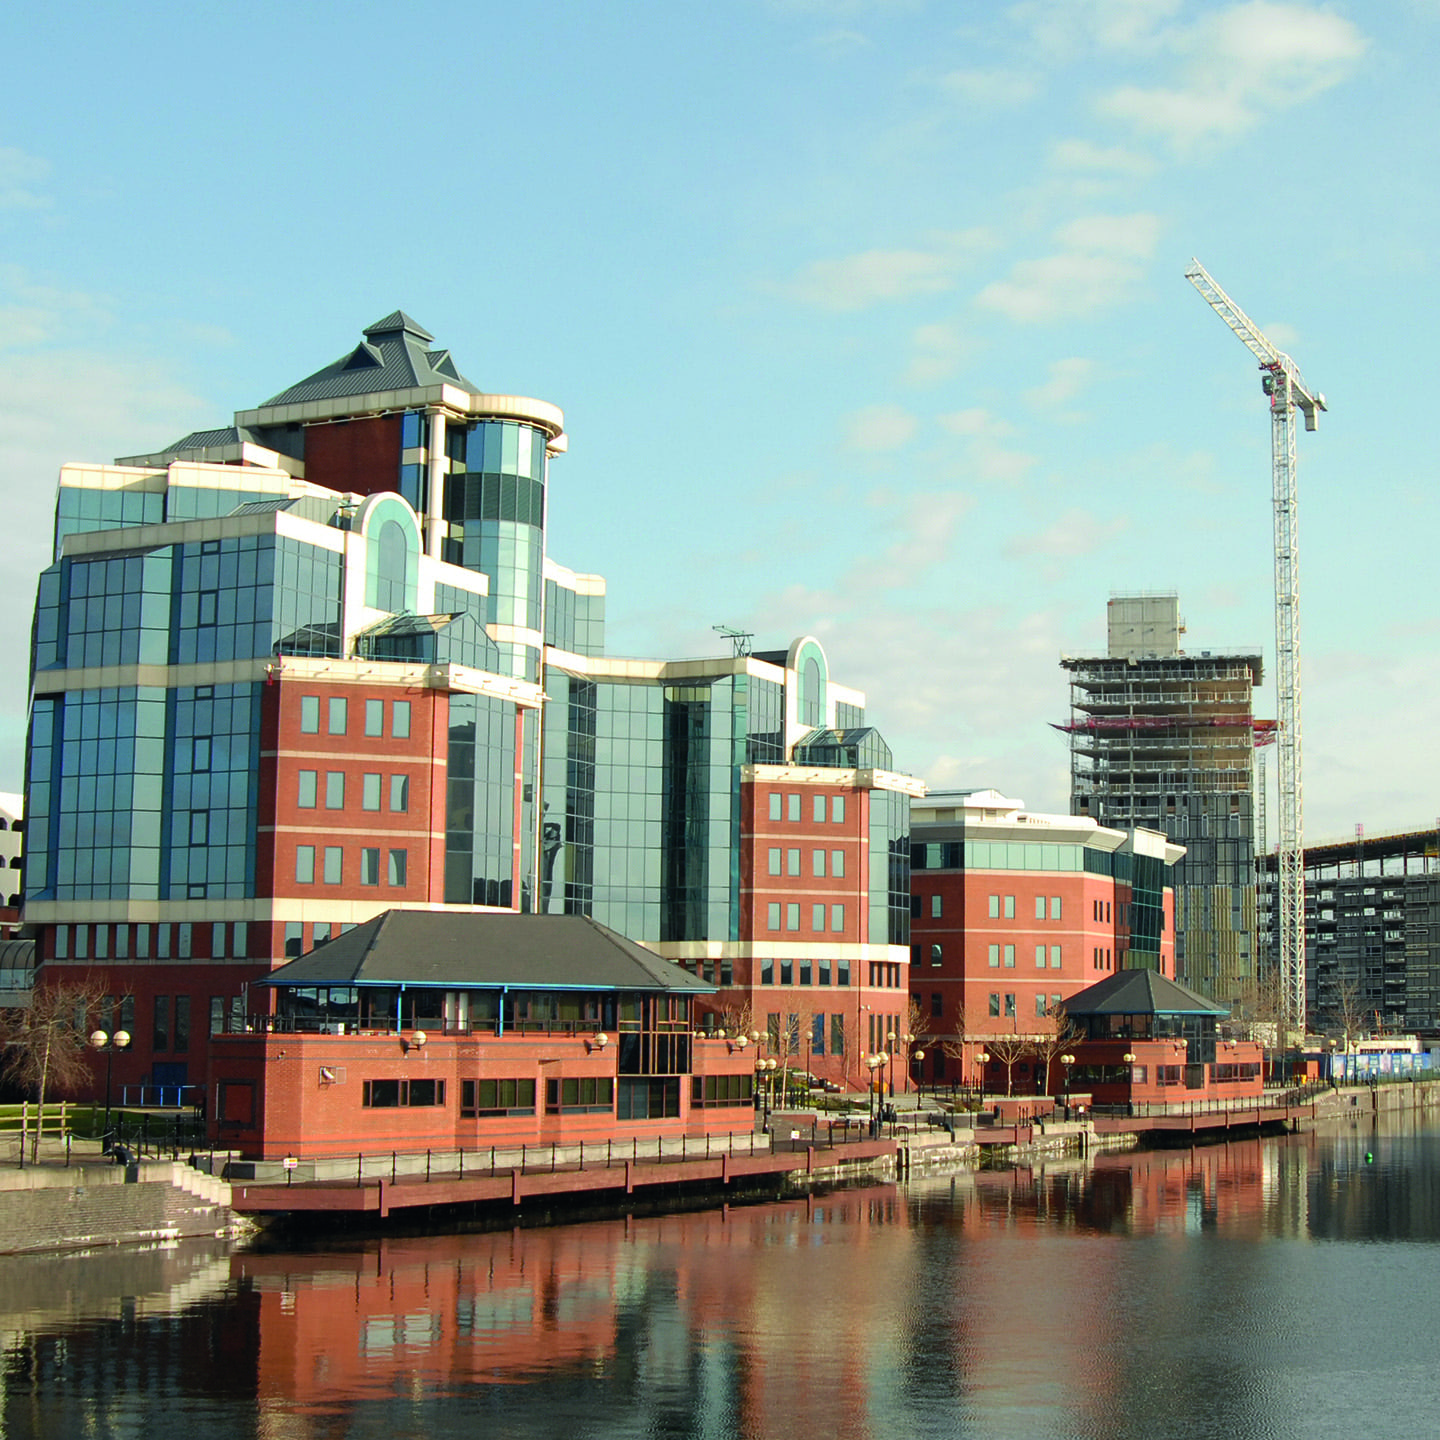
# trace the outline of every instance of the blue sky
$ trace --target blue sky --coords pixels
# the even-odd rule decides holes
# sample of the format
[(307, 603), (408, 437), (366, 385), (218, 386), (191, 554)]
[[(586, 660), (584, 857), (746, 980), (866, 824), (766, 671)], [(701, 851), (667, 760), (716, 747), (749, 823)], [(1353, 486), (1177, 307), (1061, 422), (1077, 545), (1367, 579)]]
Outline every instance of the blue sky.
[(535, 395), (564, 407), (572, 449), (552, 467), (552, 554), (608, 578), (611, 652), (646, 655), (721, 653), (718, 623), (756, 632), (759, 646), (816, 633), (838, 678), (863, 688), (901, 767), (939, 787), (995, 785), (1040, 810), (1068, 809), (1064, 653), (1101, 653), (1111, 592), (1178, 589), (1191, 648), (1273, 647), (1269, 421), (1252, 358), (1182, 276), (1194, 254), (1330, 399), (1320, 432), (1299, 441), (1306, 824), (1309, 839), (1434, 824), (1440, 808), (1432, 719), (1440, 703), (1434, 564), (1437, 462), (1424, 418), (1434, 404), (1440, 2), (1184, 4), (1184, 0), (738, 0), (605, 3), (175, 6), (99, 3), (62, 10), (6, 6), (0, 46), (12, 59), (0, 107), (0, 479), (15, 521), (1, 565), (14, 616), (0, 697), (0, 789), (19, 786), (27, 623), (61, 463), (149, 451), (255, 403), (344, 352), (371, 320), (404, 307), (488, 390)]

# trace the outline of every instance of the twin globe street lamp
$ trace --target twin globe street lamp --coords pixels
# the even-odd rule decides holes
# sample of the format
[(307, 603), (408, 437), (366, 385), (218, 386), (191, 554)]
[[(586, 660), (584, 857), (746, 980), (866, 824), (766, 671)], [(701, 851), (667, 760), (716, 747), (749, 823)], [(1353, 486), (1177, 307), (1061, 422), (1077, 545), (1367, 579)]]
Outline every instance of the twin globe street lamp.
[(105, 1137), (103, 1143), (106, 1150), (110, 1148), (110, 1127), (112, 1087), (113, 1056), (116, 1051), (124, 1051), (130, 1046), (132, 1037), (128, 1032), (122, 1029), (111, 1034), (97, 1028), (89, 1037), (89, 1044), (96, 1050), (106, 1055), (106, 1075), (105, 1108), (103, 1131)]

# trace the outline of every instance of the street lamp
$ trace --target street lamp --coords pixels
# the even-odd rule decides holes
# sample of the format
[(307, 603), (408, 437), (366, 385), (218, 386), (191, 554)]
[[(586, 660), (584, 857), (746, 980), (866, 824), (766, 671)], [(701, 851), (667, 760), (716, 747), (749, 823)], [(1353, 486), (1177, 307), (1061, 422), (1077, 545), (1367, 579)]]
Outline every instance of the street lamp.
[(886, 1056), (882, 1051), (867, 1056), (865, 1062), (870, 1072), (870, 1127), (872, 1136), (876, 1133), (878, 1119), (878, 1106), (876, 1096), (877, 1074), (885, 1064)]
[(102, 1143), (106, 1153), (110, 1147), (109, 1134), (111, 1111), (113, 1056), (116, 1050), (125, 1051), (131, 1044), (131, 1035), (122, 1029), (110, 1034), (102, 1029), (96, 1029), (89, 1038), (90, 1045), (96, 1050), (106, 1054), (106, 1093), (103, 1132), (105, 1138)]
[(984, 1109), (984, 1097), (985, 1069), (991, 1057), (983, 1048), (975, 1057), (979, 1067), (978, 1096), (979, 1108)]
[(893, 1101), (894, 1087), (893, 1065), (897, 1039), (897, 1033), (892, 1029), (887, 1032), (886, 1038), (888, 1046), (888, 1053), (887, 1057), (889, 1064), (888, 1087), (890, 1095)]
[(926, 1053), (922, 1047), (911, 1051), (911, 1063), (919, 1067), (916, 1077), (915, 1084), (917, 1100), (923, 1099), (923, 1061)]
[(1062, 1088), (1065, 1102), (1068, 1111), (1068, 1094), (1070, 1067), (1075, 1063), (1076, 1057), (1071, 1053), (1063, 1053), (1059, 1058), (1062, 1068)]

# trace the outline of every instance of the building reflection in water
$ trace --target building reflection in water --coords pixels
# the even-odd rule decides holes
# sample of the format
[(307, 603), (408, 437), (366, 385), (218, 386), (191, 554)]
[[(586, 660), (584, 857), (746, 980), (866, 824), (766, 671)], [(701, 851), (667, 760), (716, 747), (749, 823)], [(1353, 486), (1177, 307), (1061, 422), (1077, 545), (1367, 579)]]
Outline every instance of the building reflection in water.
[[(1437, 1239), (1435, 1135), (1354, 1131), (1194, 1150), (1114, 1156), (844, 1192), (808, 1201), (538, 1230), (389, 1239), (318, 1252), (223, 1252), (215, 1246), (0, 1263), (4, 1372), (0, 1434), (33, 1435), (259, 1436), (469, 1434), (481, 1423), (504, 1435), (771, 1436), (820, 1427), (837, 1440), (895, 1434), (952, 1434), (970, 1422), (993, 1434), (1267, 1434), (1290, 1367), (1304, 1370), (1329, 1321), (1327, 1266), (1353, 1246), (1314, 1251), (1317, 1240)], [(1206, 1416), (1199, 1429), (1167, 1430), (1165, 1416)]]

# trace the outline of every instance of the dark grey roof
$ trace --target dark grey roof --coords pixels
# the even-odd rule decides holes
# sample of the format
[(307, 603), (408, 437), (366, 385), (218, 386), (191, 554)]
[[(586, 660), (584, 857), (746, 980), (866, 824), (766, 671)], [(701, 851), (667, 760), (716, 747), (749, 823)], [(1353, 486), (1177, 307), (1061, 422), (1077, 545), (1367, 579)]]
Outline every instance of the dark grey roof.
[(664, 991), (712, 994), (716, 988), (593, 920), (577, 916), (496, 914), (389, 910), (276, 970), (261, 983), (277, 986), (411, 985), (474, 988), (517, 986), (533, 989)]
[(1066, 1014), (1072, 1017), (1107, 1014), (1202, 1015), (1229, 1016), (1229, 1007), (1217, 1004), (1185, 986), (1167, 978), (1156, 971), (1136, 968), (1120, 970), (1069, 998), (1065, 1003)]
[(267, 400), (261, 408), (398, 390), (432, 387), (449, 382), (476, 394), (479, 388), (458, 372), (448, 350), (430, 350), (434, 337), (404, 312), (398, 310), (364, 329), (365, 339), (346, 355)]
[(239, 430), (235, 426), (192, 432), (168, 447), (164, 453), (224, 447), (239, 444), (242, 437)]

